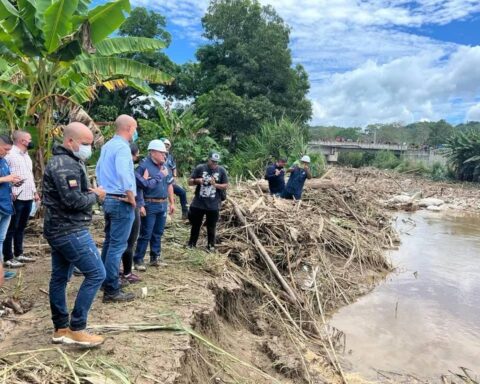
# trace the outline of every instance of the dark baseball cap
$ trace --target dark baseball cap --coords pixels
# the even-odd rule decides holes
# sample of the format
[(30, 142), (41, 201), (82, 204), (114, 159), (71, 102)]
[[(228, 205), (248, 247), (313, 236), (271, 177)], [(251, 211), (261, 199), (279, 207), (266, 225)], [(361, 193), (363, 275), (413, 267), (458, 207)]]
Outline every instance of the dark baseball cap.
[(216, 161), (214, 162), (219, 162), (221, 159), (221, 157), (219, 153), (217, 152), (211, 152), (209, 155), (209, 160)]

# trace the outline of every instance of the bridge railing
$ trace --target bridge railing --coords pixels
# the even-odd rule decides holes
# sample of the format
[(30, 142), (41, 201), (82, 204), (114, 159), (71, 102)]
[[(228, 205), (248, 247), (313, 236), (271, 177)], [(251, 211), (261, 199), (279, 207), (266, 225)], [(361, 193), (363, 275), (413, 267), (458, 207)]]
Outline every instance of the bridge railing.
[(347, 148), (371, 149), (384, 150), (401, 151), (405, 151), (409, 149), (408, 145), (400, 145), (384, 144), (374, 143), (352, 142), (325, 141), (320, 141), (312, 141), (308, 143), (311, 145), (315, 145), (328, 147)]

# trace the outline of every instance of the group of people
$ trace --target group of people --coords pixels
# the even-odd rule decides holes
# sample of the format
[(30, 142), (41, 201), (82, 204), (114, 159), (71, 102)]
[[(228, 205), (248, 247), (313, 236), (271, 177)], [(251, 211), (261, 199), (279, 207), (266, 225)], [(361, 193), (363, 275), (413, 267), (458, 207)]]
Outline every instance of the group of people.
[[(115, 122), (115, 136), (102, 147), (96, 170), (96, 186), (91, 186), (85, 164), (92, 154), (93, 135), (89, 128), (78, 122), (70, 123), (64, 130), (62, 144), (54, 147), (43, 176), (42, 189), (42, 202), (45, 208), (43, 234), (50, 246), (52, 269), (49, 290), (50, 304), (54, 331), (52, 339), (53, 343), (74, 344), (90, 347), (102, 344), (105, 338), (86, 332), (88, 313), (99, 289), (103, 290), (103, 303), (127, 302), (135, 299), (135, 294), (123, 290), (123, 286), (142, 280), (133, 271), (144, 271), (148, 268), (144, 260), (149, 246), (149, 267), (160, 267), (164, 265), (161, 255), (162, 237), (168, 214), (173, 215), (175, 211), (175, 194), (180, 197), (183, 218), (188, 218), (191, 224), (191, 232), (187, 247), (196, 247), (205, 216), (207, 231), (207, 250), (212, 251), (215, 246), (215, 232), (222, 200), (228, 187), (228, 177), (225, 169), (219, 165), (220, 153), (210, 152), (207, 162), (196, 167), (188, 181), (189, 185), (196, 186), (194, 199), (188, 208), (186, 191), (176, 183), (176, 163), (169, 150), (172, 144), (168, 139), (153, 139), (148, 145), (148, 155), (134, 168), (139, 158), (139, 150), (135, 142), (138, 137), (136, 120), (128, 115), (120, 115)], [(25, 178), (12, 172), (4, 158), (13, 146), (8, 136), (0, 136), (0, 241), (4, 238), (6, 216), (10, 217), (13, 212), (12, 190), (28, 183)], [(89, 230), (93, 209), (96, 204), (102, 205), (105, 219), (105, 239), (100, 253)], [(66, 287), (75, 272), (84, 276), (72, 312), (68, 311), (66, 299)], [(29, 138), (21, 142), (23, 153), (28, 156)], [(23, 250), (15, 248), (16, 261), (20, 262)], [(31, 199), (36, 200), (38, 196), (33, 188)], [(15, 247), (17, 233), (14, 228)]]
[[(286, 169), (287, 160), (282, 158), (278, 159), (275, 163), (269, 165), (266, 170), (265, 177), (269, 184), (269, 190), (272, 195), (282, 198), (300, 200), (303, 192), (303, 189), (306, 179), (312, 179), (312, 174), (310, 168), (311, 158), (307, 155), (305, 155), (300, 159), (299, 164), (294, 164), (291, 168)], [(291, 173), (287, 183), (285, 185), (285, 173)]]
[[(156, 139), (148, 143), (148, 155), (139, 163), (139, 149), (135, 142), (138, 137), (136, 120), (128, 115), (120, 115), (115, 122), (115, 136), (102, 147), (96, 170), (96, 186), (91, 186), (85, 164), (92, 154), (93, 134), (87, 126), (76, 121), (64, 128), (62, 144), (54, 146), (51, 157), (45, 169), (42, 184), (42, 202), (45, 207), (43, 233), (51, 249), (51, 275), (49, 287), (49, 297), (54, 330), (52, 339), (54, 343), (75, 344), (90, 347), (102, 344), (105, 338), (86, 332), (88, 313), (99, 289), (103, 290), (103, 303), (127, 302), (135, 299), (134, 293), (123, 290), (123, 286), (141, 281), (141, 277), (132, 271), (141, 272), (147, 270), (146, 253), (149, 247), (149, 267), (160, 267), (165, 265), (162, 259), (162, 237), (168, 216), (175, 213), (175, 195), (180, 197), (183, 219), (188, 218), (191, 225), (190, 237), (186, 245), (189, 249), (196, 247), (204, 220), (207, 231), (207, 251), (215, 251), (216, 229), (222, 201), (226, 199), (228, 184), (227, 172), (219, 163), (222, 157), (216, 151), (209, 154), (207, 162), (196, 167), (187, 182), (195, 188), (194, 198), (188, 208), (186, 191), (176, 183), (177, 174), (175, 161), (170, 151), (172, 144), (168, 139)], [(3, 272), (3, 267), (17, 268), (36, 260), (23, 252), (23, 241), (26, 224), (40, 199), (36, 189), (28, 149), (32, 148), (32, 138), (28, 132), (15, 131), (12, 139), (6, 135), (0, 135), (0, 247), (3, 251), (0, 275), (0, 285), (15, 274), (11, 271)], [(270, 193), (287, 199), (301, 199), (305, 179), (311, 178), (310, 157), (302, 156), (299, 164), (286, 169), (286, 159), (280, 159), (267, 168), (265, 177), (269, 181)], [(105, 239), (100, 253), (89, 230), (93, 209), (98, 204), (103, 207), (105, 222)], [(84, 276), (74, 304), (73, 311), (69, 312), (66, 299), (66, 287), (75, 272)], [(289, 181), (285, 185), (285, 173), (290, 173)]]

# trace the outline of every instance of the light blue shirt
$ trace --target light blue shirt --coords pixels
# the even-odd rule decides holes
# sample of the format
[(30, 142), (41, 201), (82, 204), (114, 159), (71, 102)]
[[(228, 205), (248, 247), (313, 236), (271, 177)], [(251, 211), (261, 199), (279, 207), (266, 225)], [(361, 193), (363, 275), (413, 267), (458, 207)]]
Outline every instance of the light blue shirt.
[(98, 186), (103, 187), (107, 194), (126, 194), (127, 191), (132, 191), (136, 196), (136, 184), (133, 163), (130, 148), (128, 141), (120, 136), (116, 135), (102, 147), (100, 158), (97, 163), (96, 172)]

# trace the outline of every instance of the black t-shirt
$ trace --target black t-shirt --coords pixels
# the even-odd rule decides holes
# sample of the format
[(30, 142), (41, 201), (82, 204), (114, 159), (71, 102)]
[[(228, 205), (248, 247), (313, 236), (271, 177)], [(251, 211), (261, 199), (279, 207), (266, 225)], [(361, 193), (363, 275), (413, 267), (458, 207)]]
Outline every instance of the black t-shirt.
[(195, 168), (191, 176), (192, 179), (203, 178), (205, 182), (201, 185), (197, 185), (195, 192), (195, 196), (191, 204), (192, 207), (208, 210), (219, 210), (221, 206), (221, 198), (220, 191), (210, 183), (211, 178), (214, 178), (216, 184), (224, 184), (228, 183), (228, 178), (226, 170), (220, 166), (213, 170), (209, 168), (207, 164), (201, 164)]

